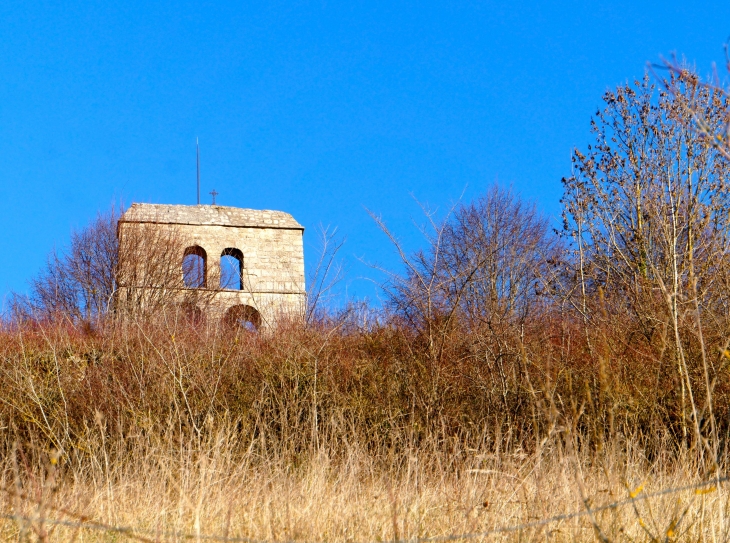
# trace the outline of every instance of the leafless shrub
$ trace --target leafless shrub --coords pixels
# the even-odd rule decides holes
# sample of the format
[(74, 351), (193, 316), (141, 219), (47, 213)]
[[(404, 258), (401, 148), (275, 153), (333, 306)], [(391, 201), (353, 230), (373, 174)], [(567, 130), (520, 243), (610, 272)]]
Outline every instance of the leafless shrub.
[(318, 231), (318, 257), (314, 266), (310, 267), (310, 273), (307, 279), (307, 304), (305, 318), (305, 322), (312, 324), (315, 320), (321, 320), (327, 312), (331, 309), (335, 294), (334, 290), (344, 277), (344, 270), (341, 262), (338, 258), (338, 254), (345, 242), (344, 238), (339, 237), (337, 229), (321, 226)]
[(371, 217), (392, 243), (405, 269), (402, 273), (379, 268), (388, 278), (382, 287), (391, 308), (397, 316), (413, 330), (425, 338), (429, 355), (432, 361), (439, 361), (443, 353), (444, 342), (453, 322), (456, 307), (444, 295), (447, 288), (438, 272), (442, 242), (449, 213), (445, 219), (437, 219), (434, 212), (421, 206), (428, 223), (422, 233), (428, 247), (425, 251), (421, 249), (411, 256), (394, 233), (389, 230), (382, 218), (369, 211)]

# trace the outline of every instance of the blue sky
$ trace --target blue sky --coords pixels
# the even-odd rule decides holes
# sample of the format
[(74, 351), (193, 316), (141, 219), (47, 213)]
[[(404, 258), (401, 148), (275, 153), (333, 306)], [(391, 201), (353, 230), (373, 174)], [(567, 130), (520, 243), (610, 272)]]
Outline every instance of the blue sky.
[(375, 298), (377, 274), (361, 261), (398, 267), (388, 244), (364, 209), (379, 213), (410, 249), (420, 246), (419, 236), (411, 221), (423, 222), (414, 198), (443, 209), (462, 195), (468, 201), (497, 180), (533, 200), (557, 222), (562, 177), (570, 172), (570, 150), (590, 143), (589, 122), (605, 90), (643, 75), (647, 63), (677, 51), (704, 72), (723, 57), (722, 44), (730, 33), (729, 2), (389, 2), (275, 2), (7, 1), (0, 4), (0, 297), (27, 289), (27, 280), (40, 269), (49, 251), (66, 243), (72, 229), (81, 227), (114, 201), (195, 204), (195, 138), (200, 137), (203, 203), (210, 202), (209, 190), (216, 188), (220, 205), (287, 210), (306, 227), (305, 242), (311, 248), (317, 224), (336, 226), (348, 240), (342, 251), (349, 265), (347, 293)]

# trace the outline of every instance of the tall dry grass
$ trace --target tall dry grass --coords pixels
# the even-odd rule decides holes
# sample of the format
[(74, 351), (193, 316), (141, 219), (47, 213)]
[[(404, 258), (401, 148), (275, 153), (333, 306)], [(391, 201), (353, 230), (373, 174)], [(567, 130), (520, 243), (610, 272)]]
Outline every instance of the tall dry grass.
[[(676, 395), (656, 393), (660, 368), (648, 356), (643, 364), (630, 364), (620, 357), (597, 361), (587, 354), (583, 329), (562, 318), (529, 323), (518, 338), (482, 336), (452, 328), (444, 356), (436, 364), (428, 355), (427, 341), (391, 318), (369, 319), (377, 324), (361, 327), (362, 318), (324, 321), (306, 328), (293, 324), (265, 333), (255, 334), (187, 321), (184, 313), (171, 311), (152, 321), (112, 321), (94, 328), (42, 322), (6, 323), (0, 338), (0, 402), (3, 535), (4, 539), (109, 541), (130, 538), (132, 534), (52, 524), (49, 519), (134, 527), (138, 536), (152, 540), (183, 540), (179, 533), (273, 540), (340, 541), (380, 541), (488, 531), (500, 526), (528, 523), (562, 513), (587, 510), (627, 498), (641, 486), (644, 493), (718, 478), (727, 457), (708, 458), (701, 443), (683, 439), (677, 428)], [(708, 493), (681, 492), (541, 526), (491, 537), (504, 540), (727, 540), (727, 493), (723, 486)], [(723, 406), (722, 389), (715, 404)], [(728, 426), (718, 417), (721, 432)]]
[[(597, 456), (567, 451), (554, 443), (531, 455), (518, 447), (502, 449), (486, 441), (478, 449), (453, 448), (449, 455), (438, 442), (404, 448), (397, 456), (375, 457), (354, 444), (324, 443), (294, 463), (282, 449), (262, 443), (264, 438), (241, 432), (233, 422), (206, 427), (206, 436), (177, 435), (173, 425), (162, 436), (140, 434), (105, 440), (91, 428), (81, 456), (62, 465), (47, 503), (59, 509), (45, 509), (48, 517), (73, 518), (58, 511), (73, 511), (113, 526), (132, 526), (153, 540), (182, 540), (169, 532), (274, 540), (337, 541), (382, 541), (479, 532), (507, 525), (529, 523), (558, 514), (586, 509), (578, 487), (585, 493), (592, 507), (624, 499), (642, 483), (650, 491), (697, 482), (698, 467), (682, 456), (666, 453), (651, 460), (629, 440)], [(640, 521), (661, 541), (687, 506), (691, 509), (675, 531), (681, 541), (723, 541), (726, 537), (723, 519), (728, 503), (725, 489), (698, 496), (691, 490), (638, 503), (639, 518), (630, 505), (596, 514), (595, 521), (608, 540), (647, 539)], [(490, 539), (578, 541), (595, 539), (595, 529), (587, 516), (496, 536)], [(36, 496), (43, 494), (43, 466), (30, 466), (22, 477), (24, 490)], [(21, 503), (6, 494), (4, 509), (33, 517), (40, 507), (31, 501)], [(2, 531), (9, 540), (22, 529), (39, 528), (6, 521)], [(51, 540), (62, 541), (76, 533), (74, 528), (57, 526)], [(84, 541), (115, 540), (103, 532), (84, 530)], [(3, 484), (13, 489), (13, 470), (6, 468)]]

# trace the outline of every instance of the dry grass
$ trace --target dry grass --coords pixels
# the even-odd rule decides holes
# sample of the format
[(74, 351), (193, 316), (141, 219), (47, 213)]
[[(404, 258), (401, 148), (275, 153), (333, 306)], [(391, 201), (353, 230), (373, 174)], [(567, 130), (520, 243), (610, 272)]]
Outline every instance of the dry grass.
[[(593, 507), (627, 498), (630, 492), (643, 483), (647, 492), (698, 482), (697, 469), (689, 458), (662, 455), (651, 461), (629, 442), (591, 458), (584, 454), (574, 456), (558, 445), (544, 447), (537, 455), (518, 450), (497, 450), (487, 442), (478, 450), (455, 450), (449, 455), (427, 446), (403, 451), (395, 458), (375, 458), (354, 446), (336, 447), (344, 452), (332, 455), (326, 446), (309, 454), (297, 466), (274, 450), (265, 451), (264, 436), (243, 435), (232, 425), (206, 428), (205, 438), (175, 436), (174, 430), (157, 439), (132, 435), (110, 442), (88, 436), (97, 447), (61, 465), (48, 503), (108, 524), (136, 527), (153, 540), (181, 540), (164, 535), (167, 531), (282, 541), (382, 541), (485, 531), (502, 526), (528, 523), (562, 513), (585, 510), (580, 491), (581, 485)], [(688, 505), (690, 510), (679, 526), (673, 528), (680, 541), (725, 541), (725, 519), (729, 493), (724, 489), (697, 496), (692, 490), (637, 503), (647, 528), (661, 540)], [(524, 540), (587, 541), (595, 538), (595, 529), (587, 516), (489, 538), (496, 540)], [(597, 523), (608, 540), (648, 540), (631, 505), (595, 514)], [(41, 466), (23, 476), (25, 491), (39, 498), (44, 492)], [(7, 493), (3, 510), (35, 516), (39, 507), (27, 501), (22, 506)], [(116, 540), (120, 537), (95, 531), (82, 531), (84, 541)], [(5, 521), (3, 528), (4, 539), (16, 538), (23, 523)], [(76, 534), (73, 528), (56, 527), (49, 540), (64, 541)], [(6, 466), (3, 485), (14, 488), (13, 467)], [(47, 517), (71, 518), (56, 511), (47, 510)]]
[[(698, 443), (678, 439), (671, 417), (677, 397), (657, 395), (650, 402), (654, 382), (640, 379), (657, 371), (651, 363), (614, 372), (600, 380), (604, 366), (580, 355), (580, 332), (557, 339), (551, 327), (528, 329), (526, 340), (496, 361), (485, 356), (494, 345), (477, 343), (471, 334), (451, 337), (443, 364), (426, 363), (421, 341), (393, 323), (361, 331), (348, 322), (302, 329), (294, 326), (269, 334), (237, 334), (217, 327), (193, 326), (173, 313), (155, 322), (127, 322), (96, 329), (34, 324), (6, 326), (0, 342), (0, 390), (2, 514), (3, 539), (38, 541), (120, 541), (132, 535), (48, 524), (47, 519), (88, 519), (109, 525), (134, 527), (146, 540), (181, 541), (173, 532), (283, 541), (385, 541), (482, 532), (624, 500), (643, 484), (643, 493), (702, 482), (719, 473)], [(646, 540), (727, 541), (728, 491), (723, 487), (701, 495), (689, 490), (607, 510), (583, 516), (488, 537), (497, 540)], [(50, 463), (54, 450), (61, 450), (56, 464)]]

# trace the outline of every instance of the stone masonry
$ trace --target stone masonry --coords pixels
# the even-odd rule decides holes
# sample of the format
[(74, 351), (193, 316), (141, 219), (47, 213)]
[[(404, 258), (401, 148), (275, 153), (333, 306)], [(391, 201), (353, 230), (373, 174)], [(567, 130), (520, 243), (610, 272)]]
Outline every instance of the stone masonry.
[[(244, 309), (243, 314), (254, 315), (262, 326), (270, 326), (283, 315), (302, 316), (305, 305), (305, 290), (303, 244), (303, 227), (289, 214), (279, 211), (245, 209), (212, 205), (187, 206), (183, 205), (133, 204), (120, 218), (118, 232), (119, 237), (142, 227), (148, 228), (153, 224), (155, 229), (174, 229), (183, 249), (176, 264), (183, 277), (183, 259), (186, 254), (195, 253), (205, 259), (205, 276), (202, 286), (197, 287), (210, 293), (209, 302), (203, 310), (209, 318), (222, 318)], [(240, 261), (241, 281), (233, 287), (220, 288), (221, 256), (235, 254)], [(182, 291), (189, 289), (180, 280), (178, 288)]]

